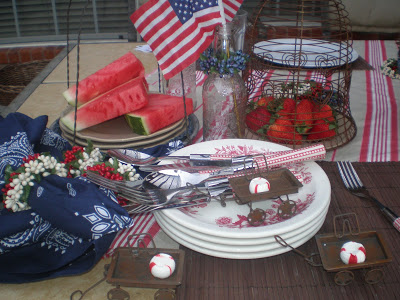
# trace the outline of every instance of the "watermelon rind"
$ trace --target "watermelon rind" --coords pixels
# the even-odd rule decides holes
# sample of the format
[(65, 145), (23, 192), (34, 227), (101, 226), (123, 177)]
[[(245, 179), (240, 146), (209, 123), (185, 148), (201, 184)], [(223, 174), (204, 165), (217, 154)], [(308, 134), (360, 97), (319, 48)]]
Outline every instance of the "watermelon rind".
[[(145, 135), (149, 135), (170, 125), (184, 118), (185, 114), (183, 99), (182, 97), (162, 94), (150, 93), (149, 95), (149, 101), (147, 106), (125, 115), (125, 118), (128, 124), (136, 134)], [(190, 98), (186, 98), (186, 114), (188, 115), (193, 112), (193, 100)]]
[(140, 135), (149, 135), (150, 133), (148, 127), (146, 126), (144, 121), (142, 117), (138, 116), (134, 116), (133, 114), (127, 114), (126, 113), (125, 118), (129, 126), (133, 129), (134, 129), (134, 132)]
[(71, 92), (69, 89), (67, 90), (62, 94), (67, 101), (69, 105), (74, 106), (75, 106), (75, 95), (73, 95), (72, 97)]

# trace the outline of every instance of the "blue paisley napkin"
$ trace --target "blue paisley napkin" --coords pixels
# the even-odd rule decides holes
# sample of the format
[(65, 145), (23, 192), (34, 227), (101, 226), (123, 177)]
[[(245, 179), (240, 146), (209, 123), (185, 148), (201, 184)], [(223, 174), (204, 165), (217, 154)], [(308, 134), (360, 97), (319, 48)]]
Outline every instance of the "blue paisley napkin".
[[(102, 189), (91, 183), (83, 177), (73, 178), (62, 178), (56, 175), (52, 175), (44, 178), (33, 186), (28, 201), (31, 209), (12, 213), (3, 208), (0, 212), (0, 282), (18, 283), (42, 280), (56, 277), (83, 273), (91, 269), (101, 258), (108, 249), (118, 231), (133, 226), (133, 221), (123, 208), (119, 206), (113, 193), (106, 189)], [(14, 113), (0, 119), (0, 186), (4, 184), (4, 170), (7, 164), (17, 168), (22, 162), (22, 158), (38, 152), (49, 152), (54, 156), (61, 158), (63, 152), (71, 148), (68, 142), (59, 135), (46, 127), (48, 117), (44, 116), (33, 119), (19, 113)]]

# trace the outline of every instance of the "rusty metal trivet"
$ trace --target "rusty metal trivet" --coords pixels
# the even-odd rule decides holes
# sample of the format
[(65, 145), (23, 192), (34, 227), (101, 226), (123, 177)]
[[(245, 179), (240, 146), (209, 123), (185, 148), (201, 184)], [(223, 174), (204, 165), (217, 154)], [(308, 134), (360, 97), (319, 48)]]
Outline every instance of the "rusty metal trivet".
[[(327, 272), (337, 272), (334, 277), (334, 281), (338, 285), (344, 286), (350, 284), (355, 278), (354, 274), (351, 270), (359, 269), (363, 270), (364, 281), (369, 284), (375, 284), (381, 281), (384, 275), (382, 268), (376, 268), (392, 261), (392, 256), (386, 243), (381, 234), (374, 231), (360, 231), (357, 215), (354, 213), (348, 213), (335, 216), (333, 219), (334, 225), (334, 233), (316, 235), (315, 237), (318, 247), (321, 264), (317, 264), (313, 261), (312, 257), (319, 254), (314, 253), (308, 256), (289, 245), (279, 236), (275, 236), (275, 240), (284, 247), (289, 247), (298, 254), (304, 257), (307, 262), (314, 266), (322, 266)], [(340, 252), (343, 244), (350, 241), (353, 241), (362, 244), (366, 250), (366, 259), (364, 262), (355, 264), (347, 264), (343, 263), (340, 257)], [(339, 232), (337, 224), (343, 229)]]
[[(244, 204), (271, 199), (284, 195), (297, 193), (299, 188), (303, 186), (301, 182), (286, 168), (283, 168), (271, 171), (267, 168), (263, 173), (261, 168), (251, 174), (245, 168), (245, 176), (230, 178), (229, 181), (236, 196), (238, 204)], [(249, 182), (256, 177), (262, 177), (268, 180), (270, 184), (270, 190), (266, 192), (254, 194), (251, 194), (249, 190)]]
[[(265, 155), (264, 157), (266, 168), (259, 168), (258, 163), (255, 161), (256, 166), (254, 167), (252, 172), (244, 168), (244, 176), (234, 177), (229, 179), (230, 184), (234, 192), (236, 203), (240, 205), (247, 204), (250, 209), (247, 219), (251, 226), (261, 226), (266, 218), (266, 212), (259, 208), (253, 209), (253, 203), (259, 201), (278, 199), (282, 201), (277, 211), (278, 216), (284, 219), (288, 219), (294, 215), (297, 209), (295, 201), (289, 199), (288, 194), (298, 193), (298, 189), (303, 186), (296, 177), (286, 168), (271, 171), (268, 167), (268, 164)], [(252, 179), (257, 177), (262, 177), (268, 180), (270, 184), (270, 191), (253, 194), (249, 192), (249, 185)], [(286, 195), (287, 200), (280, 199), (282, 195)], [(224, 200), (221, 198), (221, 205), (225, 206)]]
[[(120, 247), (115, 250), (110, 264), (105, 266), (104, 277), (96, 283), (83, 292), (79, 290), (72, 292), (70, 299), (73, 300), (82, 299), (88, 292), (104, 281), (115, 286), (117, 286), (107, 293), (107, 300), (130, 300), (129, 293), (120, 288), (122, 286), (129, 287), (148, 288), (161, 289), (155, 293), (155, 300), (164, 300), (175, 299), (175, 288), (181, 284), (183, 275), (184, 259), (185, 254), (184, 250), (178, 249), (173, 249), (157, 248), (151, 235), (147, 233), (142, 233), (128, 236), (128, 247)], [(149, 264), (151, 259), (158, 253), (168, 253), (174, 258), (176, 266), (174, 273), (169, 277), (165, 279), (160, 279), (153, 276), (150, 271)], [(147, 248), (142, 240), (146, 237), (149, 238), (154, 248)], [(137, 247), (133, 247), (130, 242), (137, 237)]]

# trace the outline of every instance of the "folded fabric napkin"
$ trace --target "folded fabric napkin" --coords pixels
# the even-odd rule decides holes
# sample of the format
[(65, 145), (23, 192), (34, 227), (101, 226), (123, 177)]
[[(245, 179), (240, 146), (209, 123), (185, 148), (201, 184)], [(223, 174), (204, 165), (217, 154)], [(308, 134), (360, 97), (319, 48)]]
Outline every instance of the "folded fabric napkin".
[[(4, 208), (0, 212), (0, 282), (18, 283), (34, 281), (86, 272), (97, 263), (108, 249), (118, 231), (133, 226), (134, 222), (123, 208), (117, 203), (114, 193), (106, 189), (99, 188), (83, 177), (65, 178), (54, 175), (50, 175), (35, 183), (30, 192), (28, 202), (30, 209), (16, 212), (11, 212)], [(47, 116), (32, 119), (22, 114), (16, 113), (0, 119), (0, 185), (4, 186), (4, 173), (6, 165), (10, 165), (15, 168), (22, 164), (22, 159), (27, 156), (39, 152), (49, 152), (60, 159), (63, 152), (71, 148), (68, 142), (57, 134), (46, 128)]]

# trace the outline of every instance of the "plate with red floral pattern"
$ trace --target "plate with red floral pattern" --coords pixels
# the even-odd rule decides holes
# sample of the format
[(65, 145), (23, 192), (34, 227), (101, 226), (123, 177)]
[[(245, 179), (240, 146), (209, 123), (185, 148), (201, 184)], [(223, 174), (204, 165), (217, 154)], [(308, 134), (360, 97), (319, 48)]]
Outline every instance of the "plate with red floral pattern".
[[(331, 197), (331, 188), (329, 180), (324, 171), (314, 162), (300, 162), (291, 165), (291, 169), (302, 176), (303, 187), (295, 194), (288, 195), (289, 199), (296, 202), (297, 209), (294, 215), (287, 219), (280, 217), (277, 213), (281, 200), (277, 199), (271, 199), (253, 203), (253, 208), (262, 208), (266, 213), (266, 218), (260, 226), (254, 227), (246, 220), (250, 208), (246, 205), (239, 205), (233, 201), (227, 201), (225, 208), (216, 200), (206, 204), (177, 209), (162, 210), (158, 212), (163, 218), (178, 225), (202, 234), (233, 239), (245, 239), (264, 238), (282, 234), (301, 228), (319, 217), (329, 205)], [(241, 139), (224, 139), (204, 142), (188, 146), (173, 153), (172, 155), (187, 155), (195, 153), (204, 154), (235, 155), (251, 155), (259, 153), (268, 153), (291, 149), (284, 146), (264, 141)]]
[[(260, 238), (257, 245), (247, 245), (235, 246), (218, 243), (211, 243), (195, 238), (190, 235), (185, 234), (176, 227), (171, 226), (171, 224), (167, 225), (166, 220), (161, 218), (159, 214), (156, 218), (161, 228), (173, 239), (179, 243), (195, 251), (208, 255), (225, 258), (236, 259), (251, 259), (267, 257), (284, 253), (292, 249), (288, 247), (282, 247), (275, 239), (265, 245)], [(280, 235), (287, 243), (293, 247), (298, 247), (306, 242), (315, 235), (324, 223), (327, 211), (320, 216), (316, 223), (304, 230), (299, 234), (288, 238), (284, 235)]]

